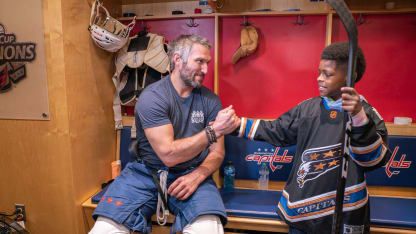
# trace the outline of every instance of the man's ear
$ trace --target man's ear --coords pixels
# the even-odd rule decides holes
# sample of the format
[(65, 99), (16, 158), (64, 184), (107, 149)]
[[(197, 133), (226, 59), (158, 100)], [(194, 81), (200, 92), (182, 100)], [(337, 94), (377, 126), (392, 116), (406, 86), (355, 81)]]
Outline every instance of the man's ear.
[(175, 64), (175, 67), (179, 66), (180, 63), (182, 63), (182, 60), (180, 56), (178, 55), (180, 54), (174, 53), (173, 56), (173, 60)]

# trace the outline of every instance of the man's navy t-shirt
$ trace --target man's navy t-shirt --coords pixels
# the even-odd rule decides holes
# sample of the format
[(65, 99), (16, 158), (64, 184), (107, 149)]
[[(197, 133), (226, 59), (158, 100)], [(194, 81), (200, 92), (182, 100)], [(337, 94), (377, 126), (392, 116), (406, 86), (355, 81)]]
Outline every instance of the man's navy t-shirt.
[[(135, 107), (135, 120), (137, 128), (138, 152), (139, 156), (148, 164), (155, 165), (164, 165), (151, 147), (144, 133), (144, 129), (170, 124), (173, 126), (175, 140), (192, 136), (202, 131), (210, 122), (215, 120), (217, 113), (223, 108), (217, 95), (207, 88), (203, 86), (200, 88), (194, 88), (191, 94), (185, 98), (180, 97), (172, 84), (170, 76), (152, 84), (143, 90)], [(182, 170), (187, 169), (192, 166), (198, 166), (206, 157), (208, 153), (208, 148), (205, 148), (199, 155), (195, 155), (193, 159), (175, 166), (175, 169)]]

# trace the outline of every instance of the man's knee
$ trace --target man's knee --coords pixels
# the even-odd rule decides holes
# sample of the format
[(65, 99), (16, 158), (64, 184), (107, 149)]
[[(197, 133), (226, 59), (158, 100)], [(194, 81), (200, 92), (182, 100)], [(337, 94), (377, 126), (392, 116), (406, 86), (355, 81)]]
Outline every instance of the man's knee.
[(185, 234), (223, 234), (224, 232), (222, 224), (220, 218), (216, 215), (202, 215), (197, 217), (194, 221), (189, 224), (185, 226), (182, 233)]
[(128, 228), (127, 228), (123, 225), (117, 223), (110, 219), (105, 217), (99, 216), (96, 221), (93, 228), (90, 230), (89, 234), (130, 234), (130, 232)]

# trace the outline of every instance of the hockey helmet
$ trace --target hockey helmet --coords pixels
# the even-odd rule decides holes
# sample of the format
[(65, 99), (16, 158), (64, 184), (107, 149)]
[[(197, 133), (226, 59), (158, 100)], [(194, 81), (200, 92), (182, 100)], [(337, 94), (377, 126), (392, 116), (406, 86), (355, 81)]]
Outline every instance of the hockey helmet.
[[(96, 45), (105, 50), (112, 52), (116, 52), (126, 44), (131, 30), (134, 26), (135, 22), (135, 17), (129, 25), (125, 25), (120, 22), (112, 17), (110, 15), (106, 8), (97, 0), (94, 1), (91, 11), (89, 30), (91, 32), (91, 36)], [(104, 10), (106, 15), (104, 17), (100, 12), (100, 7)]]

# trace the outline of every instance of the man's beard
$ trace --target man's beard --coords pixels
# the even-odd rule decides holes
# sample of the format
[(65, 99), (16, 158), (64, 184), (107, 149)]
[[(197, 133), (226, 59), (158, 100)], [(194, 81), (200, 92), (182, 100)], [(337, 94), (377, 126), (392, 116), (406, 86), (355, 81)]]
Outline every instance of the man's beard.
[(202, 83), (199, 83), (194, 80), (194, 77), (197, 76), (201, 76), (203, 79), (205, 76), (206, 75), (202, 72), (194, 72), (196, 73), (192, 75), (192, 73), (191, 69), (188, 68), (186, 64), (184, 64), (184, 66), (180, 71), (180, 77), (182, 81), (183, 81), (185, 85), (194, 88), (200, 88), (202, 85)]

